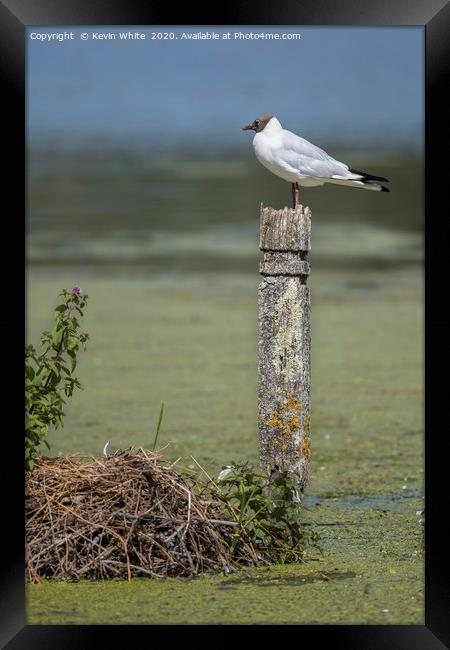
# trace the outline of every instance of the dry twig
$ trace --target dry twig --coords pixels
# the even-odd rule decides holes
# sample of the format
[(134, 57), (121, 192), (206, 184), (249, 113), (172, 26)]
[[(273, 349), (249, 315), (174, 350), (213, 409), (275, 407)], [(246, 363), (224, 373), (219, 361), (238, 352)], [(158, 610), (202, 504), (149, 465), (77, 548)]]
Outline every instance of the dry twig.
[(227, 548), (237, 522), (225, 519), (218, 503), (198, 496), (189, 480), (170, 467), (162, 466), (160, 455), (141, 449), (130, 449), (97, 459), (82, 460), (73, 456), (39, 459), (33, 470), (27, 473), (26, 498), (27, 575), (30, 581), (39, 581), (43, 578), (66, 579), (147, 576), (157, 577), (194, 575), (212, 569), (229, 569), (232, 562)]

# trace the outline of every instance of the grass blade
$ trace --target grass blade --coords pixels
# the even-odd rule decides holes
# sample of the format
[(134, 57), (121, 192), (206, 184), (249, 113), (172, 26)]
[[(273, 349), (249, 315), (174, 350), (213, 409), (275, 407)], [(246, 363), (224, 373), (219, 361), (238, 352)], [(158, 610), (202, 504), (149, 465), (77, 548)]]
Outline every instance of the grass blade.
[(161, 406), (158, 420), (156, 432), (152, 451), (155, 451), (156, 446), (163, 418), (164, 412), (164, 403), (162, 403)]

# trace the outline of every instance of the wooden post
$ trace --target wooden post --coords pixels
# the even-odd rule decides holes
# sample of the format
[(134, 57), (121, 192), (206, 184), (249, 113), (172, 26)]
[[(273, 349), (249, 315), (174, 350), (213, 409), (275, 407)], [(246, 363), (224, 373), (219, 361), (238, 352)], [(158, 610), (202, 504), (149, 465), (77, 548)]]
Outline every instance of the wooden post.
[(277, 210), (261, 205), (260, 220), (260, 248), (264, 254), (259, 268), (263, 278), (259, 288), (259, 416), (260, 461), (262, 467), (272, 478), (281, 472), (287, 472), (296, 478), (301, 493), (308, 480), (308, 470), (310, 451), (310, 293), (306, 283), (310, 270), (307, 255), (310, 248), (310, 211), (308, 207)]

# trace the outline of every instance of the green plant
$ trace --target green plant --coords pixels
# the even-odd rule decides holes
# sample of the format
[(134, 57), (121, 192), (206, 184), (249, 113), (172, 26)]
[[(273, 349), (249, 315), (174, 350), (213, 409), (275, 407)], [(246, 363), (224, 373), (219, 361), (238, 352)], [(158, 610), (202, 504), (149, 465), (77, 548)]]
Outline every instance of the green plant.
[(153, 446), (152, 451), (155, 451), (158, 438), (163, 418), (164, 412), (164, 403), (162, 403), (160, 409), (159, 417), (158, 419), (156, 431)]
[(300, 561), (304, 558), (307, 545), (317, 546), (319, 536), (313, 532), (307, 535), (301, 521), (302, 505), (290, 499), (290, 495), (296, 493), (297, 486), (294, 478), (285, 472), (272, 479), (269, 485), (268, 476), (261, 471), (253, 469), (246, 463), (242, 464), (234, 463), (228, 467), (224, 467), (213, 490), (214, 497), (222, 503), (225, 515), (235, 520), (238, 524), (230, 543), (230, 553), (238, 559), (240, 555), (248, 557), (248, 549), (256, 561), (265, 560), (271, 562), (284, 562)]
[(64, 415), (63, 406), (72, 395), (75, 388), (82, 388), (74, 373), (77, 362), (77, 354), (81, 345), (85, 350), (88, 334), (79, 332), (80, 325), (79, 318), (83, 316), (88, 296), (84, 295), (80, 287), (76, 286), (70, 292), (63, 290), (59, 295), (62, 299), (60, 304), (56, 307), (54, 317), (55, 324), (52, 330), (43, 332), (40, 339), (41, 351), (37, 351), (33, 345), (26, 345), (25, 350), (25, 461), (27, 470), (32, 468), (42, 442), (50, 449), (47, 437), (50, 427), (63, 426), (62, 419)]

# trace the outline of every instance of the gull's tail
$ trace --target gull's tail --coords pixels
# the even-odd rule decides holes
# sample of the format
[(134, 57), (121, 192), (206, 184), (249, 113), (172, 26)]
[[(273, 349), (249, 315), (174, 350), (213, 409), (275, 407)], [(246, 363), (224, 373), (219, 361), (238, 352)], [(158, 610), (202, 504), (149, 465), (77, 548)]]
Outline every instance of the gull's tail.
[(332, 183), (344, 185), (346, 186), (357, 187), (375, 191), (390, 192), (384, 185), (380, 184), (384, 182), (390, 182), (386, 178), (369, 174), (344, 166), (343, 173), (335, 174), (327, 180)]
[(349, 172), (353, 175), (348, 179), (358, 181), (367, 189), (372, 189), (378, 191), (389, 192), (389, 189), (380, 184), (384, 182), (389, 182), (389, 179), (379, 176), (372, 175), (364, 172), (349, 168)]

